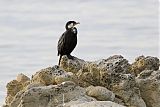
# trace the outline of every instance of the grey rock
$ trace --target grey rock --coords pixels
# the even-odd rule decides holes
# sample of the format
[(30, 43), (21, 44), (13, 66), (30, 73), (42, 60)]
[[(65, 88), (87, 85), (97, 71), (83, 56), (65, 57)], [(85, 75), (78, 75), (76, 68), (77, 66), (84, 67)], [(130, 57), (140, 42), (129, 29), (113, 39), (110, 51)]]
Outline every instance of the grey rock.
[(70, 106), (64, 106), (67, 107), (127, 107), (110, 101), (91, 101), (93, 102), (89, 102), (77, 104), (73, 104)]
[(86, 88), (86, 91), (87, 95), (95, 98), (100, 101), (114, 101), (115, 97), (115, 94), (106, 88), (101, 86), (95, 86), (97, 87), (91, 86), (90, 86)]
[[(44, 86), (36, 87), (29, 88), (28, 90), (22, 91), (16, 94), (16, 95), (13, 100), (10, 104), (9, 107), (54, 107), (62, 104), (64, 99), (64, 103), (66, 102), (79, 100), (90, 101), (94, 101), (95, 99), (86, 95), (85, 93), (85, 89), (80, 87), (77, 87), (74, 82), (68, 81), (67, 81), (57, 85)], [(63, 97), (64, 95), (64, 98)]]
[(143, 98), (147, 106), (148, 107), (160, 107), (160, 70), (156, 71), (152, 70), (146, 70), (142, 71), (138, 76), (137, 75), (136, 82), (140, 90), (142, 98)]

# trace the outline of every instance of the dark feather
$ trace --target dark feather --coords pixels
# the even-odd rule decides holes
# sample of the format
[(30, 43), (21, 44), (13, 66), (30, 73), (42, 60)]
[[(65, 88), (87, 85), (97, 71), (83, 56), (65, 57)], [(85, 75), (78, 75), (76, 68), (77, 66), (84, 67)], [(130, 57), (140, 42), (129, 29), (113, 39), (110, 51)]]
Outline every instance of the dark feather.
[[(69, 29), (64, 32), (60, 38), (58, 42), (58, 47), (57, 45), (58, 52), (58, 56), (61, 55), (59, 56), (67, 55), (71, 55), (69, 54), (73, 51), (77, 44), (77, 29), (75, 28), (71, 29)], [(76, 30), (76, 33), (73, 32), (73, 29)]]

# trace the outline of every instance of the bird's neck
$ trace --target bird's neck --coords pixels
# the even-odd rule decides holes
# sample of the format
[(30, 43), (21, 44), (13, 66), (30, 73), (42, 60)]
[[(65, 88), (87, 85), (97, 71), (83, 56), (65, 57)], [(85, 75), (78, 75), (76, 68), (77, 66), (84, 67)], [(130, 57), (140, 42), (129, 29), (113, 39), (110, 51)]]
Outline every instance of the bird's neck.
[(74, 33), (75, 34), (77, 34), (77, 28), (75, 28), (77, 27), (69, 28), (65, 30), (70, 31)]
[(77, 34), (77, 30), (74, 26), (72, 29), (71, 27), (71, 32), (74, 32), (72, 33)]

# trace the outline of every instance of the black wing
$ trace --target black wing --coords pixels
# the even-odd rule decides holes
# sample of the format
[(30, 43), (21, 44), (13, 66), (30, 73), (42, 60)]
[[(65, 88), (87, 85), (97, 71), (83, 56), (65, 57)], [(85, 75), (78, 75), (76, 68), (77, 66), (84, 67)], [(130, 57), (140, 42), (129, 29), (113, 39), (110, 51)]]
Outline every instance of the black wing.
[(59, 39), (57, 48), (58, 50), (58, 55), (57, 53), (58, 57), (60, 53), (61, 55), (63, 48), (64, 50), (65, 40), (65, 33), (66, 33), (65, 31)]
[(58, 48), (57, 46), (58, 50), (58, 56), (59, 54), (62, 55), (66, 55), (71, 53), (75, 47), (77, 43), (77, 34), (74, 34), (71, 30), (67, 30), (67, 31), (63, 33), (58, 42)]

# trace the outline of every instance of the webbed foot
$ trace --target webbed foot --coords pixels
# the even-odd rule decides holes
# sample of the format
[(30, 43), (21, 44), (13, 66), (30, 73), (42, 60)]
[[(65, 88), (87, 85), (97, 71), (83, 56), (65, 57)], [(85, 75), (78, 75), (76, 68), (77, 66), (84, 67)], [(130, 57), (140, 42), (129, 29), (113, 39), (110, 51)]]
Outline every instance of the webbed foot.
[(69, 55), (67, 55), (68, 59), (72, 59), (73, 61), (74, 57), (70, 55)]

